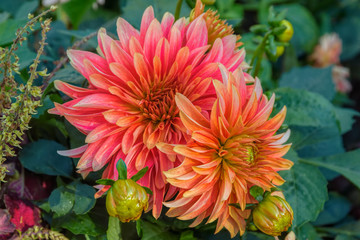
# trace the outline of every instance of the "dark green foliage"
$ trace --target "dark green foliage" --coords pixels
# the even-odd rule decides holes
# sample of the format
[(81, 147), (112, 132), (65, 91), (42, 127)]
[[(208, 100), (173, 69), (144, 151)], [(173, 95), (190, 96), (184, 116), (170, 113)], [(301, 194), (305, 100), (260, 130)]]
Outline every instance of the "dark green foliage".
[[(279, 19), (285, 18), (293, 24), (294, 34), (289, 44), (283, 44), (285, 51), (281, 58), (273, 58), (279, 42), (275, 36), (283, 30), (275, 27), (274, 36), (270, 36), (257, 74), (267, 95), (275, 93), (276, 99), (272, 117), (286, 105), (287, 113), (281, 132), (290, 129), (291, 135), (288, 142), (293, 145), (284, 158), (294, 161), (292, 170), (279, 172), (286, 181), (280, 188), (295, 212), (292, 229), (299, 240), (316, 240), (320, 239), (351, 240), (360, 238), (359, 204), (358, 200), (360, 184), (360, 162), (359, 137), (353, 137), (355, 142), (347, 143), (347, 134), (356, 135), (358, 130), (359, 108), (357, 92), (359, 83), (360, 23), (360, 6), (358, 2), (334, 0), (324, 1), (313, 1), (217, 0), (214, 5), (205, 7), (215, 10), (235, 28), (235, 32), (241, 35), (246, 51), (246, 60), (249, 64), (258, 46), (270, 25), (275, 26)], [(31, 126), (18, 154), (21, 165), (28, 171), (51, 178), (55, 184), (55, 175), (57, 183), (49, 193), (49, 197), (40, 203), (44, 224), (72, 239), (125, 239), (161, 240), (232, 239), (225, 229), (214, 235), (216, 223), (207, 224), (203, 223), (195, 228), (188, 228), (192, 221), (183, 221), (165, 216), (166, 208), (158, 220), (153, 219), (148, 213), (135, 223), (123, 224), (116, 218), (107, 216), (104, 197), (95, 200), (95, 185), (111, 185), (114, 180), (108, 179), (97, 180), (101, 177), (102, 171), (92, 174), (84, 181), (73, 166), (79, 160), (61, 156), (56, 152), (84, 145), (85, 136), (62, 118), (49, 114), (48, 110), (54, 107), (54, 102), (62, 103), (70, 100), (54, 88), (54, 80), (60, 80), (81, 87), (87, 87), (87, 80), (66, 61), (50, 80), (45, 76), (38, 79), (36, 85), (46, 84), (40, 106), (31, 121)], [(101, 27), (105, 27), (110, 36), (117, 40), (116, 21), (119, 15), (138, 29), (143, 11), (151, 4), (157, 17), (160, 21), (166, 11), (174, 13), (177, 1), (159, 0), (107, 0), (104, 6), (98, 4), (95, 9), (96, 0), (72, 0), (61, 4), (53, 16), (52, 30), (48, 34), (48, 44), (45, 48), (45, 56), (41, 56), (40, 70), (48, 68), (50, 73), (66, 55), (66, 50), (79, 40), (96, 31)], [(319, 68), (311, 67), (309, 57), (322, 34), (333, 32), (338, 33), (343, 43), (343, 51), (341, 55), (341, 65), (352, 66), (350, 78), (354, 86), (354, 92), (348, 96), (337, 93), (332, 74), (333, 66)], [(18, 28), (27, 22), (28, 13), (37, 14), (46, 8), (38, 0), (0, 0), (0, 47), (8, 47), (12, 42)], [(40, 38), (40, 25), (35, 25), (35, 30), (15, 53), (19, 56), (19, 75), (14, 79), (24, 85), (29, 77), (28, 68), (35, 58)], [(98, 45), (96, 36), (76, 48), (95, 52)], [(183, 2), (180, 17), (188, 17), (196, 1), (188, 0)], [(245, 240), (274, 239), (259, 232), (247, 232)], [(119, 159), (117, 164), (120, 179), (128, 178), (125, 161)], [(264, 191), (255, 187), (250, 190), (252, 196), (260, 200)], [(149, 169), (144, 168), (132, 177), (135, 182), (141, 179)], [(347, 188), (337, 187), (339, 181), (347, 182)], [(269, 8), (273, 4), (274, 14), (269, 17)], [(153, 194), (149, 188), (144, 187), (148, 194)]]

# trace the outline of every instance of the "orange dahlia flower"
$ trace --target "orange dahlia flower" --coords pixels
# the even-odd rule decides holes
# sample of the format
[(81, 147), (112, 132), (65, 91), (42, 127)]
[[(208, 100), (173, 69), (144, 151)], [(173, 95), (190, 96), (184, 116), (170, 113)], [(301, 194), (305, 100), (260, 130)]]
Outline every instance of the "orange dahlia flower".
[[(256, 201), (249, 193), (249, 189), (255, 185), (268, 191), (276, 185), (280, 185), (285, 182), (276, 171), (289, 169), (294, 163), (281, 157), (289, 150), (291, 144), (285, 144), (290, 134), (289, 130), (283, 133), (275, 135), (284, 120), (286, 112), (285, 106), (277, 115), (270, 119), (275, 97), (274, 95), (269, 99), (263, 94), (259, 79), (247, 79), (240, 69), (236, 70), (233, 74), (226, 71), (225, 67), (221, 66), (223, 83), (217, 80), (213, 81), (217, 96), (209, 117), (203, 115), (195, 105), (183, 94), (177, 93), (175, 99), (180, 111), (181, 121), (191, 133), (191, 140), (185, 145), (173, 145), (162, 143), (157, 145), (162, 151), (171, 154), (177, 154), (185, 157), (181, 165), (166, 172), (167, 181), (180, 190), (175, 200), (165, 203), (170, 208), (166, 215), (173, 217), (177, 217), (182, 220), (196, 219), (191, 226), (196, 226), (208, 217), (207, 224), (218, 219), (216, 233), (224, 227), (229, 230), (232, 237), (238, 233), (243, 234), (246, 226), (245, 219), (249, 217), (250, 211), (245, 209), (247, 203), (255, 203)], [(228, 204), (239, 204), (239, 209)]]
[[(232, 72), (242, 63), (245, 55), (244, 49), (235, 49), (237, 36), (230, 34), (219, 38), (210, 46), (208, 42), (208, 31), (206, 23), (202, 17), (198, 17), (190, 23), (184, 18), (174, 21), (172, 14), (166, 13), (161, 22), (154, 18), (153, 8), (149, 6), (143, 14), (140, 32), (120, 17), (117, 22), (118, 41), (107, 36), (105, 29), (100, 29), (98, 35), (100, 56), (90, 52), (74, 50), (68, 51), (68, 55), (74, 68), (80, 72), (89, 82), (88, 88), (81, 88), (59, 81), (55, 81), (56, 88), (72, 98), (72, 100), (61, 105), (56, 103), (51, 113), (62, 115), (86, 136), (86, 146), (59, 153), (67, 156), (80, 157), (77, 167), (84, 178), (90, 171), (98, 171), (106, 165), (102, 178), (117, 179), (116, 161), (122, 157), (127, 165), (130, 177), (146, 166), (150, 168), (146, 174), (138, 183), (149, 188), (154, 192), (148, 201), (155, 217), (160, 215), (163, 200), (169, 200), (176, 192), (176, 187), (167, 184), (163, 172), (180, 165), (180, 158), (173, 156), (168, 156), (157, 149), (156, 144), (160, 142), (177, 144), (186, 142), (188, 135), (179, 117), (179, 111), (175, 103), (175, 93), (181, 93), (203, 112), (209, 111), (216, 95), (211, 83), (211, 77), (221, 76), (216, 64), (221, 63)], [(102, 186), (96, 197), (101, 196), (109, 187)]]

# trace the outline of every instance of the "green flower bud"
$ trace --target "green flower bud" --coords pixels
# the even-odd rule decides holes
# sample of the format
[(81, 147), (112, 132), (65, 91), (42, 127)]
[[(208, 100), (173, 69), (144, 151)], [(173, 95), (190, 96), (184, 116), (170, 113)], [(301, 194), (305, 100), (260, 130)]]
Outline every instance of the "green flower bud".
[(253, 211), (253, 221), (257, 228), (266, 234), (273, 236), (279, 236), (283, 231), (287, 231), (290, 226), (291, 226), (293, 218), (293, 211), (289, 204), (286, 201), (286, 200), (278, 196), (267, 195), (263, 201), (259, 203), (257, 207)]
[(285, 49), (284, 46), (277, 46), (276, 49), (276, 58), (281, 57), (279, 56), (283, 55)]
[(282, 33), (277, 35), (277, 39), (281, 42), (289, 42), (291, 39), (294, 33), (294, 30), (292, 25), (289, 21), (285, 20), (283, 20), (280, 22), (280, 26), (285, 26), (286, 28)]
[(138, 184), (134, 181), (130, 179), (123, 180), (121, 179), (115, 182), (109, 190), (107, 194), (106, 201), (106, 207), (108, 212), (110, 216), (117, 217), (122, 222), (128, 222), (134, 220), (138, 220), (142, 214), (143, 210), (145, 211), (148, 207), (148, 195), (143, 187)]

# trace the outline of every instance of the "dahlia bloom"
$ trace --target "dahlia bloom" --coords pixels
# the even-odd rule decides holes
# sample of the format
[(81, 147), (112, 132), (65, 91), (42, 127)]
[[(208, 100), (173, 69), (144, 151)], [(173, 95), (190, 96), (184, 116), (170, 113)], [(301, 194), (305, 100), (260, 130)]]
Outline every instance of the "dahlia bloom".
[(310, 57), (310, 60), (314, 62), (314, 66), (319, 67), (327, 67), (334, 64), (335, 65), (332, 70), (332, 75), (333, 81), (337, 90), (342, 93), (346, 93), (351, 92), (352, 88), (351, 84), (347, 78), (349, 77), (349, 69), (340, 65), (340, 57), (342, 50), (342, 41), (336, 33), (326, 34), (321, 37), (319, 44), (315, 48), (313, 53)]
[(314, 61), (314, 66), (319, 67), (325, 67), (333, 64), (337, 64), (340, 63), (340, 55), (342, 51), (342, 42), (338, 35), (335, 33), (331, 34), (326, 34), (321, 37), (319, 41), (319, 43), (315, 48), (313, 53), (310, 57), (311, 60)]
[[(207, 224), (217, 220), (216, 233), (225, 227), (233, 237), (239, 232), (243, 234), (246, 226), (245, 219), (249, 217), (250, 211), (245, 209), (247, 204), (257, 202), (249, 193), (250, 188), (255, 185), (268, 191), (276, 185), (280, 185), (285, 182), (276, 171), (289, 169), (294, 163), (281, 157), (289, 150), (291, 144), (285, 144), (290, 134), (289, 130), (283, 133), (275, 135), (284, 120), (286, 112), (285, 106), (277, 115), (270, 119), (275, 97), (274, 94), (269, 100), (262, 92), (259, 79), (246, 79), (240, 68), (233, 73), (229, 73), (224, 66), (220, 66), (223, 82), (213, 79), (213, 84), (216, 90), (217, 98), (212, 108), (210, 117), (203, 115), (193, 103), (184, 95), (177, 93), (175, 99), (180, 111), (181, 121), (191, 133), (191, 140), (185, 145), (174, 145), (162, 143), (156, 144), (162, 151), (169, 154), (177, 154), (185, 157), (180, 166), (165, 172), (168, 182), (181, 190), (175, 200), (163, 204), (171, 208), (166, 214), (171, 217), (177, 217), (182, 220), (196, 219), (191, 226), (196, 226), (208, 217)], [(228, 204), (239, 204), (239, 209)]]
[(332, 70), (332, 74), (333, 80), (335, 84), (337, 90), (342, 93), (347, 93), (351, 92), (352, 88), (352, 86), (348, 79), (349, 75), (350, 77), (350, 72), (348, 68), (339, 65), (335, 65)]
[[(143, 14), (140, 32), (120, 17), (117, 22), (118, 41), (107, 36), (105, 29), (99, 29), (98, 36), (100, 55), (85, 51), (69, 50), (68, 55), (74, 68), (80, 72), (88, 81), (88, 88), (81, 88), (59, 81), (55, 81), (56, 88), (72, 98), (72, 100), (61, 105), (56, 103), (54, 108), (49, 112), (64, 116), (69, 122), (86, 135), (86, 145), (76, 149), (60, 152), (60, 154), (73, 157), (80, 157), (77, 168), (84, 178), (92, 171), (97, 171), (106, 166), (102, 177), (117, 180), (116, 162), (121, 158), (126, 162), (130, 177), (146, 166), (150, 169), (138, 183), (149, 188), (154, 192), (149, 201), (149, 207), (156, 218), (160, 215), (163, 201), (171, 198), (178, 190), (167, 183), (163, 172), (178, 166), (182, 160), (178, 157), (166, 155), (157, 149), (156, 144), (160, 142), (176, 144), (185, 143), (189, 137), (179, 117), (179, 111), (175, 103), (175, 94), (180, 93), (187, 97), (192, 103), (206, 115), (215, 99), (215, 92), (211, 84), (211, 78), (216, 78), (221, 75), (216, 64), (221, 63), (230, 71), (234, 71), (243, 61), (245, 54), (244, 49), (237, 49), (237, 36), (230, 34), (221, 36), (210, 45), (208, 41), (208, 28), (202, 14), (190, 23), (184, 18), (174, 21), (172, 14), (166, 13), (161, 22), (154, 18), (153, 8), (149, 6)], [(100, 190), (95, 197), (101, 196), (109, 187), (99, 186)]]

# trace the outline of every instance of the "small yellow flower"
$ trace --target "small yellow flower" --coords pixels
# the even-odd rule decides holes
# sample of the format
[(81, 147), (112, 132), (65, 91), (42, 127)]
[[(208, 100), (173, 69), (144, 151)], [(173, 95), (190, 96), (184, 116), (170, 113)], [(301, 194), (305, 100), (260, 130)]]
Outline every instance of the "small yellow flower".
[(123, 180), (121, 179), (115, 182), (112, 186), (108, 192), (106, 199), (106, 207), (108, 212), (110, 216), (117, 217), (122, 222), (128, 222), (132, 220), (138, 220), (142, 214), (143, 210), (145, 211), (148, 207), (148, 195), (143, 187), (142, 187), (134, 181), (130, 179)]
[(291, 226), (293, 218), (293, 211), (289, 204), (288, 204), (286, 200), (278, 196), (268, 195), (253, 211), (253, 219), (254, 223), (257, 227), (259, 229), (266, 234), (273, 236), (279, 236), (283, 231), (287, 231), (290, 226)]

